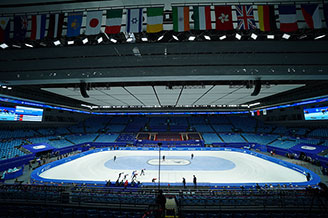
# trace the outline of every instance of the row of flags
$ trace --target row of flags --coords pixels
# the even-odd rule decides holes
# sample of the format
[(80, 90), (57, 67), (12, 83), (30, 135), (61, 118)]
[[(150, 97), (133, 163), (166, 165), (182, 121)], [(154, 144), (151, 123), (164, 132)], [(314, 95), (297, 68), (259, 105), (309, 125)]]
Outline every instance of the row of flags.
[[(257, 29), (256, 20), (258, 21), (258, 26), (261, 31), (269, 31), (276, 30), (276, 18), (274, 5), (257, 5), (257, 19), (255, 18), (252, 5), (235, 6), (236, 12), (236, 17), (233, 21), (232, 10), (232, 6), (214, 6), (215, 22), (215, 30), (234, 30), (233, 22), (237, 22), (236, 30), (246, 30)], [(64, 24), (64, 12), (57, 14), (50, 14), (48, 23), (46, 22), (47, 14), (37, 15), (32, 15), (31, 22), (28, 22), (27, 16), (14, 16), (14, 32), (13, 39), (21, 41), (25, 39), (27, 30), (31, 28), (30, 40), (39, 40), (46, 37), (51, 38), (61, 37)], [(296, 9), (296, 5), (278, 5), (280, 30), (284, 32), (298, 31)], [(193, 6), (193, 13), (191, 17), (194, 21), (194, 30), (212, 30), (212, 20), (211, 6)], [(184, 7), (172, 7), (173, 23), (173, 30), (176, 32), (190, 31), (190, 9), (188, 5)], [(309, 28), (314, 29), (322, 28), (322, 18), (321, 18), (318, 4), (302, 4), (301, 8), (304, 19)], [(110, 34), (116, 34), (121, 32), (121, 28), (123, 13), (123, 9), (106, 10), (106, 20), (105, 33)], [(163, 30), (163, 8), (147, 8), (147, 33), (155, 33)], [(126, 24), (126, 32), (142, 32), (143, 22), (143, 8), (127, 9)], [(96, 35), (100, 33), (103, 20), (103, 10), (97, 11), (87, 11), (85, 35)], [(67, 17), (67, 37), (74, 37), (80, 35), (81, 26), (83, 18), (83, 12), (70, 12)], [(0, 42), (9, 40), (10, 26), (10, 17), (0, 17)], [(326, 22), (328, 28), (328, 4), (324, 4), (323, 9)]]

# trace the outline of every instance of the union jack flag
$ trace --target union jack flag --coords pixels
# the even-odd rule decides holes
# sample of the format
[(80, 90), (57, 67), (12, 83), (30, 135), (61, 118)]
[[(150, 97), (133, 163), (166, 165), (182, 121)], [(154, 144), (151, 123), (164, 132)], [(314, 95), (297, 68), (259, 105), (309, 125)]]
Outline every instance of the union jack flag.
[(28, 21), (27, 16), (21, 16), (21, 21), (22, 29), (27, 30), (28, 25)]
[(254, 29), (258, 28), (256, 26), (254, 17), (253, 12), (253, 6), (236, 6), (237, 15), (238, 23), (237, 29), (244, 30)]

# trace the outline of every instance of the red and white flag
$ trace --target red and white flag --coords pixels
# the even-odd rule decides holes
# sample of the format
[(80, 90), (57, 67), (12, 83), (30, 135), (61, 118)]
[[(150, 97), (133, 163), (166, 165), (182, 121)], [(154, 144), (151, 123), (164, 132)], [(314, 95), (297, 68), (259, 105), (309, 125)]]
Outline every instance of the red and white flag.
[(232, 13), (231, 6), (215, 6), (216, 25), (216, 30), (233, 30)]
[(87, 12), (86, 23), (86, 28), (85, 35), (96, 35), (100, 33), (100, 31), (102, 23), (102, 17), (103, 11), (89, 11)]
[(305, 5), (301, 5), (302, 13), (307, 24), (309, 28), (314, 29), (318, 29), (322, 28), (322, 22), (319, 11), (319, 5), (317, 4), (303, 4)]

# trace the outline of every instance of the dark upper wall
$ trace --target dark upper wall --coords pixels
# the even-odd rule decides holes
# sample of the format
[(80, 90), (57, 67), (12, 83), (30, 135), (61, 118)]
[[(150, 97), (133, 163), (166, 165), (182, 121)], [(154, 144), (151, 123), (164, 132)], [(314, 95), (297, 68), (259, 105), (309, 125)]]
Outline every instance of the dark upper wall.
[[(15, 85), (22, 84), (39, 84), (78, 83), (82, 80), (90, 82), (166, 81), (172, 81), (191, 80), (195, 81), (208, 80), (252, 80), (258, 78), (265, 80), (328, 80), (328, 68), (327, 63), (328, 55), (328, 42), (324, 41), (235, 41), (225, 42), (201, 42), (155, 43), (94, 45), (71, 47), (7, 50), (0, 52), (0, 72), (1, 80)], [(141, 56), (136, 56), (133, 51), (136, 47), (140, 52)]]

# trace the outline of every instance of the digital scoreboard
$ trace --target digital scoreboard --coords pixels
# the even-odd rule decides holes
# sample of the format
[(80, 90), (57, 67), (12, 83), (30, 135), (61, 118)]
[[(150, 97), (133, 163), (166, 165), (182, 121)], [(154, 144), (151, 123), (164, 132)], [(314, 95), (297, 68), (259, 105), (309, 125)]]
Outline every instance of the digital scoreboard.
[(327, 107), (309, 108), (304, 108), (304, 116), (305, 120), (327, 120), (328, 118), (328, 105)]
[(26, 107), (21, 106), (17, 106), (13, 108), (7, 107), (1, 107), (0, 105), (0, 121), (36, 121), (40, 122), (42, 121), (43, 113), (43, 109)]

